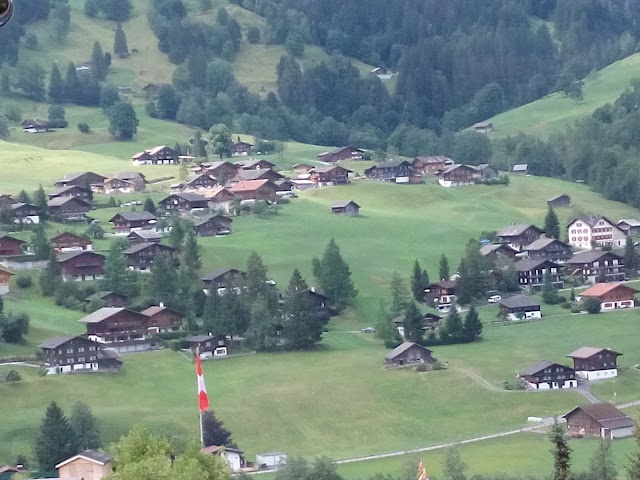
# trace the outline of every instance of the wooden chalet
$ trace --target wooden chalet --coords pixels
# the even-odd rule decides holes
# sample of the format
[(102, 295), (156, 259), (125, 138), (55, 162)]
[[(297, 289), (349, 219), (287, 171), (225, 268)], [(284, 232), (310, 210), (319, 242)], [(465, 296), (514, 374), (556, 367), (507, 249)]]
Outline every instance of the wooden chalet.
[(128, 298), (124, 295), (111, 291), (99, 291), (85, 298), (85, 302), (89, 303), (93, 301), (99, 301), (103, 307), (125, 307), (128, 303)]
[(322, 186), (341, 185), (350, 183), (349, 178), (349, 174), (353, 171), (337, 165), (331, 165), (333, 166), (315, 167), (308, 172), (309, 180), (317, 186)]
[(182, 186), (182, 191), (197, 190), (209, 188), (212, 188), (218, 185), (218, 182), (214, 176), (210, 174), (206, 173), (200, 173), (195, 175), (188, 177)]
[(527, 175), (528, 173), (528, 164), (517, 164), (512, 167), (512, 173), (515, 175)]
[(152, 213), (142, 210), (143, 211), (127, 212), (119, 212), (108, 221), (113, 224), (113, 229), (116, 234), (127, 234), (136, 229), (150, 229), (157, 221), (157, 217)]
[(159, 165), (178, 164), (180, 161), (177, 152), (171, 148), (165, 145), (160, 145), (144, 151), (136, 153), (132, 158), (133, 164), (136, 165)]
[(497, 233), (497, 236), (501, 242), (508, 245), (519, 252), (521, 252), (524, 248), (540, 238), (543, 232), (544, 231), (532, 224), (512, 224)]
[(403, 343), (385, 355), (384, 362), (385, 367), (394, 367), (409, 366), (419, 364), (432, 364), (437, 361), (432, 355), (433, 352), (427, 348), (413, 342), (403, 342)]
[(447, 167), (438, 174), (438, 182), (441, 186), (448, 187), (462, 186), (474, 184), (477, 171), (474, 167), (462, 164), (455, 164)]
[(197, 335), (185, 339), (189, 342), (189, 347), (193, 354), (199, 353), (200, 357), (204, 359), (214, 357), (223, 357), (228, 355), (230, 345), (225, 336), (219, 335)]
[(184, 193), (174, 193), (157, 202), (169, 213), (184, 212), (189, 212), (195, 209), (208, 209), (209, 202), (208, 198), (196, 193), (182, 192)]
[(617, 222), (616, 226), (621, 230), (628, 236), (636, 236), (640, 235), (640, 221), (633, 219), (622, 219)]
[(363, 171), (367, 179), (374, 179), (386, 181), (396, 182), (398, 178), (407, 178), (407, 182), (412, 177), (414, 168), (412, 163), (406, 160), (391, 160), (393, 161), (381, 162)]
[(9, 293), (10, 289), (10, 281), (11, 277), (15, 275), (13, 272), (1, 266), (0, 267), (0, 296)]
[(225, 293), (228, 288), (240, 288), (246, 282), (246, 273), (234, 268), (221, 268), (207, 274), (200, 278), (204, 286), (203, 292), (207, 295), (213, 294), (215, 293), (220, 295)]
[(74, 479), (97, 480), (109, 477), (113, 470), (112, 464), (113, 458), (103, 452), (95, 450), (85, 450), (60, 463), (55, 466), (58, 470), (59, 479)]
[[(423, 336), (436, 331), (439, 326), (441, 321), (443, 317), (432, 313), (424, 313), (422, 316), (422, 326)], [(403, 314), (393, 319), (394, 324), (400, 335), (404, 338), (404, 322), (405, 318), (404, 314)]]
[(573, 256), (572, 247), (566, 243), (556, 239), (550, 238), (539, 238), (523, 248), (522, 251), (527, 254), (528, 259), (545, 259), (557, 263), (564, 263)]
[(42, 352), (42, 359), (50, 373), (62, 373), (108, 371), (118, 371), (123, 364), (116, 351), (106, 352), (102, 344), (80, 336), (59, 336), (50, 339), (37, 346)]
[(529, 389), (540, 390), (547, 390), (577, 387), (577, 383), (575, 371), (570, 367), (551, 362), (546, 360), (542, 360), (521, 371), (520, 376), (525, 382)]
[(515, 257), (518, 252), (508, 245), (500, 243), (496, 244), (491, 244), (484, 245), (480, 248), (480, 252), (483, 256), (487, 257), (494, 258), (499, 255), (501, 255), (507, 258), (511, 259), (515, 258)]
[(296, 164), (291, 167), (292, 171), (296, 173), (297, 174), (304, 174), (310, 172), (308, 171), (315, 167), (314, 166), (306, 163), (300, 163)]
[(13, 215), (17, 221), (27, 223), (31, 220), (38, 219), (32, 223), (39, 223), (39, 209), (35, 205), (28, 203), (17, 203), (12, 205), (11, 206), (11, 211)]
[(227, 183), (232, 184), (241, 181), (264, 180), (269, 180), (275, 183), (277, 181), (284, 179), (284, 176), (274, 170), (268, 169), (261, 169), (257, 170), (239, 170), (236, 176)]
[(206, 197), (209, 201), (209, 208), (213, 210), (221, 210), (226, 213), (229, 213), (230, 209), (231, 202), (236, 198), (238, 198), (238, 196), (231, 192), (225, 187), (215, 187), (214, 189), (208, 190), (201, 192), (202, 195)]
[(555, 196), (548, 199), (547, 201), (547, 205), (552, 208), (566, 208), (570, 206), (571, 202), (571, 197), (566, 194), (560, 194)]
[(589, 380), (596, 380), (616, 377), (618, 373), (617, 367), (617, 357), (622, 355), (622, 354), (606, 348), (582, 347), (566, 356), (573, 359), (575, 372), (577, 376)]
[(227, 234), (231, 232), (231, 227), (232, 219), (222, 215), (214, 215), (214, 216), (197, 220), (194, 224), (196, 235), (203, 237)]
[(104, 307), (78, 320), (86, 325), (87, 339), (97, 342), (114, 349), (120, 353), (142, 351), (150, 349), (154, 344), (149, 335), (148, 327), (149, 317), (141, 313), (125, 308), (116, 308)]
[(218, 183), (222, 185), (235, 176), (239, 168), (238, 166), (226, 161), (216, 161), (218, 162), (203, 163), (201, 166), (205, 168), (205, 172), (210, 175), (217, 179)]
[(277, 199), (276, 191), (278, 191), (278, 187), (272, 182), (268, 180), (253, 180), (249, 181), (241, 181), (228, 188), (229, 192), (240, 197), (244, 200), (258, 200), (273, 201)]
[(160, 243), (163, 237), (162, 233), (158, 232), (154, 230), (146, 230), (135, 230), (131, 231), (127, 237), (128, 243), (132, 245), (139, 243)]
[(38, 119), (26, 119), (21, 122), (21, 126), (24, 132), (29, 133), (42, 133), (50, 131), (50, 126), (48, 122), (44, 120)]
[(330, 163), (334, 163), (338, 161), (349, 160), (362, 160), (364, 156), (364, 150), (357, 148), (349, 146), (344, 146), (332, 151), (320, 153), (316, 158), (320, 161)]
[(124, 172), (120, 172), (116, 174), (111, 178), (113, 178), (126, 181), (133, 184), (133, 188), (132, 192), (141, 192), (145, 190), (147, 182), (145, 175), (139, 172), (135, 171), (126, 171)]
[(68, 174), (54, 182), (54, 186), (57, 188), (73, 185), (77, 185), (89, 190), (101, 189), (107, 177), (88, 171), (86, 172), (76, 172)]
[(613, 405), (608, 403), (598, 403), (582, 406), (578, 406), (563, 416), (566, 421), (569, 436), (580, 436), (598, 437), (602, 439), (609, 440), (633, 436), (635, 427), (635, 423), (633, 419), (621, 411)]
[(142, 272), (149, 272), (156, 258), (161, 255), (169, 255), (176, 264), (177, 262), (177, 251), (172, 247), (163, 245), (159, 243), (138, 243), (129, 247), (122, 252), (127, 260), (127, 265), (129, 269)]
[(50, 216), (65, 221), (69, 221), (86, 220), (86, 213), (91, 210), (91, 206), (88, 202), (77, 197), (56, 197), (48, 201), (47, 208)]
[(136, 182), (132, 180), (125, 179), (113, 177), (106, 179), (103, 185), (103, 192), (106, 194), (114, 194), (131, 193), (141, 191), (136, 189)]
[(232, 149), (232, 156), (248, 156), (251, 152), (253, 145), (249, 143), (238, 140), (237, 142), (234, 142)]
[(93, 199), (93, 192), (89, 189), (82, 186), (76, 185), (68, 185), (61, 187), (57, 188), (53, 191), (47, 194), (48, 198), (51, 199), (59, 197), (76, 197), (88, 203), (91, 203)]
[(512, 321), (529, 319), (542, 317), (541, 310), (541, 306), (540, 302), (533, 298), (526, 295), (515, 295), (513, 296), (499, 300), (498, 303), (501, 315), (507, 319)]
[(57, 260), (61, 270), (63, 281), (77, 281), (94, 280), (102, 278), (104, 272), (105, 256), (92, 251), (69, 251), (71, 252), (62, 253), (57, 256)]
[(601, 306), (601, 310), (612, 310), (617, 309), (630, 308), (635, 305), (635, 296), (638, 290), (628, 285), (614, 282), (615, 283), (598, 283), (584, 291), (580, 292), (579, 297), (579, 301), (589, 298), (597, 298)]
[(331, 205), (331, 211), (333, 214), (351, 216), (359, 216), (360, 205), (352, 200), (340, 200), (334, 201)]
[(452, 159), (444, 156), (417, 156), (413, 162), (413, 168), (415, 173), (421, 174), (424, 176), (435, 176), (446, 169), (449, 166), (455, 163)]
[[(327, 323), (332, 315), (332, 310), (330, 306), (330, 299), (316, 290), (312, 287), (304, 292), (307, 298), (309, 305), (313, 308), (313, 312), (316, 318), (323, 324)], [(286, 302), (288, 295), (287, 291), (278, 293), (280, 303), (283, 304)]]
[(475, 132), (486, 134), (486, 133), (490, 133), (493, 129), (493, 125), (492, 123), (487, 121), (482, 121), (484, 122), (479, 122), (473, 125), (473, 128)]
[(182, 324), (184, 316), (182, 313), (164, 306), (161, 302), (158, 306), (151, 306), (141, 312), (143, 314), (149, 317), (148, 326), (149, 333), (156, 333), (178, 331), (182, 330)]
[(488, 180), (493, 180), (499, 177), (499, 173), (497, 169), (491, 165), (486, 163), (476, 165), (477, 174), (477, 178), (487, 181)]
[(50, 241), (54, 249), (58, 252), (64, 253), (64, 252), (81, 250), (90, 251), (92, 250), (92, 242), (86, 238), (71, 232), (63, 232), (51, 238)]
[(425, 293), (429, 294), (429, 296), (434, 297), (434, 301), (441, 305), (445, 305), (454, 303), (456, 298), (456, 282), (449, 280), (442, 280), (431, 284), (425, 289)]
[(147, 94), (147, 96), (153, 96), (158, 94), (162, 88), (164, 86), (168, 84), (157, 83), (151, 82), (142, 87), (141, 90)]
[(610, 251), (594, 250), (581, 252), (576, 254), (566, 262), (567, 273), (573, 276), (580, 277), (584, 281), (591, 283), (599, 282), (618, 282), (624, 280), (625, 276), (624, 269), (624, 261), (622, 257)]
[(554, 287), (563, 289), (564, 283), (561, 278), (560, 269), (560, 265), (545, 259), (524, 259), (515, 263), (514, 266), (518, 274), (519, 283), (522, 288), (527, 289), (531, 292), (537, 292), (542, 290), (545, 280), (545, 276), (550, 275)]
[(290, 179), (286, 178), (282, 178), (274, 181), (274, 183), (278, 188), (278, 192), (283, 192), (290, 191), (294, 189), (295, 185)]
[(22, 254), (23, 250), (26, 245), (25, 241), (15, 238), (9, 235), (4, 233), (0, 233), (0, 256), (13, 256)]
[(237, 170), (270, 170), (274, 168), (275, 164), (263, 159), (254, 159), (236, 161), (235, 163)]

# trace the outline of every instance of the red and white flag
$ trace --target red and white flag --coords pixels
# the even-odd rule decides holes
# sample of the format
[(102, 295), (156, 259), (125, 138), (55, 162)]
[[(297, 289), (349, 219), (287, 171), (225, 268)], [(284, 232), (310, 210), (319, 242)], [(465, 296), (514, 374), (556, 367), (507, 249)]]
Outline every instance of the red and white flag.
[(429, 480), (427, 476), (425, 467), (422, 458), (419, 463), (418, 471), (417, 480)]
[(209, 407), (209, 402), (203, 375), (200, 355), (198, 351), (195, 356), (198, 389), (199, 405), (199, 411), (203, 412), (207, 411)]

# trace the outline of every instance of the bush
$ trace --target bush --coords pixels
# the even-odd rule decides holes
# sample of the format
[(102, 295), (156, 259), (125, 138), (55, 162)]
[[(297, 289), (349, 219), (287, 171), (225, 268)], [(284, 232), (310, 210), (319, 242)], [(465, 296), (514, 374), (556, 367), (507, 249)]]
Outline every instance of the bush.
[(83, 122), (79, 122), (77, 126), (78, 130), (82, 133), (89, 133), (90, 131), (90, 127), (87, 123)]
[(582, 310), (582, 305), (580, 304), (575, 304), (573, 305), (572, 305), (570, 310), (572, 314), (573, 313), (580, 313)]
[(31, 287), (32, 285), (32, 279), (29, 275), (21, 274), (17, 276), (16, 280), (16, 284), (19, 288), (23, 289), (27, 289)]
[(525, 389), (525, 385), (523, 381), (522, 380), (518, 378), (519, 379), (509, 380), (505, 381), (503, 384), (505, 390), (523, 390)]
[(432, 370), (443, 370), (447, 368), (447, 364), (443, 362), (439, 361), (437, 361), (431, 366)]
[(9, 120), (13, 122), (20, 122), (22, 119), (22, 113), (20, 107), (16, 104), (8, 104), (3, 107), (2, 112), (6, 117)]
[(170, 340), (168, 343), (169, 348), (174, 351), (177, 351), (181, 349), (185, 349), (189, 347), (189, 343), (187, 340), (183, 339), (178, 339), (174, 340)]
[(417, 372), (424, 372), (429, 371), (429, 367), (427, 364), (423, 363), (416, 365), (415, 370)]
[(569, 310), (572, 309), (573, 305), (573, 303), (569, 302), (564, 302), (560, 305), (561, 307), (561, 308)]
[(600, 313), (601, 305), (599, 299), (594, 297), (586, 297), (582, 302), (582, 308), (590, 314), (596, 314)]

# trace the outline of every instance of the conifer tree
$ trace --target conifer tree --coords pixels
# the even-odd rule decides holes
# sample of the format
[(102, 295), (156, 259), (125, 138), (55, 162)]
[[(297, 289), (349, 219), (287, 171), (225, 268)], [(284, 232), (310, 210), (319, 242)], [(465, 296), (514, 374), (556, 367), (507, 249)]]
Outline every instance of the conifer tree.
[(450, 276), (450, 269), (448, 260), (445, 254), (443, 253), (440, 259), (439, 268), (439, 279), (442, 280), (449, 280)]
[(551, 238), (560, 239), (560, 227), (558, 218), (554, 210), (550, 204), (548, 208), (544, 223), (544, 230), (547, 238)]
[(425, 295), (424, 289), (429, 285), (429, 277), (427, 271), (422, 269), (417, 259), (416, 258), (413, 268), (411, 278), (411, 288), (414, 299), (418, 302), (423, 302)]
[(422, 315), (414, 301), (410, 301), (405, 311), (403, 324), (404, 328), (404, 337), (406, 341), (421, 342), (423, 338), (422, 321)]
[(636, 252), (633, 239), (631, 236), (627, 236), (626, 239), (624, 254), (624, 265), (625, 271), (629, 277), (636, 277), (639, 262), (638, 260), (638, 256)]
[(150, 270), (148, 286), (150, 295), (157, 303), (162, 302), (168, 305), (173, 305), (176, 293), (175, 286), (178, 280), (177, 272), (172, 258), (166, 254), (161, 254), (155, 258)]
[(397, 272), (394, 272), (390, 284), (391, 297), (392, 297), (390, 309), (390, 313), (393, 319), (394, 319), (403, 313), (409, 305), (409, 295), (403, 280)]
[(116, 27), (116, 33), (115, 31), (113, 50), (114, 54), (122, 58), (123, 58), (129, 55), (126, 35), (122, 27), (121, 23), (118, 23)]
[(276, 347), (278, 342), (276, 335), (276, 324), (278, 323), (267, 301), (262, 295), (258, 295), (250, 307), (249, 318), (249, 324), (245, 334), (245, 338), (248, 346), (257, 351), (267, 351)]
[(478, 314), (474, 306), (471, 306), (465, 317), (463, 328), (464, 332), (464, 336), (467, 341), (470, 342), (476, 341), (482, 337), (483, 326)]
[(182, 265), (189, 269), (194, 279), (197, 277), (197, 273), (202, 266), (202, 262), (200, 252), (200, 250), (195, 233), (193, 229), (189, 229), (187, 232), (183, 247), (182, 258)]
[(287, 340), (287, 348), (295, 350), (303, 350), (311, 347), (321, 340), (322, 334), (323, 326), (314, 313), (313, 308), (308, 295), (308, 286), (298, 270), (294, 268), (286, 293), (284, 309), (285, 326), (284, 333)]
[(18, 195), (18, 202), (23, 203), (31, 203), (31, 199), (28, 193), (24, 190), (24, 189), (20, 191)]
[(38, 189), (33, 193), (33, 202), (34, 206), (38, 209), (40, 216), (46, 217), (48, 202), (46, 194), (41, 184), (40, 184)]
[(553, 445), (554, 465), (553, 480), (571, 480), (571, 475), (570, 467), (571, 465), (571, 454), (572, 450), (569, 446), (565, 437), (563, 426), (559, 425), (556, 420), (549, 433), (549, 438)]
[(542, 291), (542, 297), (543, 301), (547, 304), (556, 304), (558, 301), (558, 296), (557, 287), (553, 283), (553, 279), (551, 273), (547, 270), (544, 275), (544, 281)]
[(376, 335), (383, 341), (386, 348), (394, 348), (402, 342), (402, 340), (391, 316), (385, 306), (384, 301), (380, 298), (376, 327)]
[(203, 442), (205, 447), (213, 445), (231, 447), (237, 447), (232, 438), (232, 434), (216, 416), (212, 410), (208, 410), (202, 414)]
[(57, 63), (54, 63), (52, 67), (48, 89), (48, 97), (49, 101), (53, 104), (62, 104), (65, 100), (64, 83)]
[(459, 313), (454, 305), (446, 317), (444, 323), (439, 332), (440, 340), (450, 343), (457, 343), (464, 340), (464, 329), (463, 322)]
[(73, 405), (71, 415), (69, 419), (69, 423), (76, 436), (79, 450), (96, 449), (102, 446), (99, 429), (96, 420), (90, 407), (82, 401), (78, 401)]
[(626, 473), (626, 478), (629, 480), (640, 480), (640, 424), (636, 423), (634, 437), (636, 446), (633, 452), (627, 455), (628, 461), (625, 467)]
[(146, 197), (146, 198), (143, 205), (143, 210), (153, 214), (155, 215), (157, 213), (157, 209), (155, 204), (151, 197)]
[(106, 78), (108, 71), (108, 67), (103, 50), (99, 42), (95, 40), (93, 47), (91, 58), (91, 70), (95, 77), (100, 81), (104, 80)]
[(259, 254), (253, 250), (247, 259), (246, 274), (246, 296), (250, 302), (254, 302), (258, 295), (262, 295), (267, 300), (273, 294), (273, 290), (268, 283), (268, 270)]
[(74, 63), (70, 62), (67, 69), (64, 82), (64, 89), (65, 97), (67, 101), (73, 103), (77, 103), (80, 98), (82, 94), (81, 89), (81, 84), (77, 74), (76, 68)]
[(42, 293), (45, 296), (52, 296), (55, 292), (62, 279), (62, 273), (56, 257), (55, 251), (51, 248), (47, 265), (40, 275), (39, 281)]
[(595, 480), (617, 480), (617, 471), (611, 448), (611, 440), (600, 439), (598, 447), (591, 457), (589, 463), (589, 476)]
[(33, 230), (33, 234), (31, 238), (31, 242), (35, 260), (44, 260), (49, 258), (53, 249), (46, 235), (43, 224), (37, 223)]
[(102, 283), (104, 290), (110, 291), (131, 297), (136, 295), (138, 291), (136, 276), (135, 272), (128, 270), (126, 258), (123, 253), (123, 244), (114, 241), (105, 259), (104, 272), (104, 276)]
[(63, 412), (55, 402), (51, 402), (46, 411), (35, 446), (36, 457), (41, 471), (46, 472), (50, 472), (55, 469), (55, 465), (78, 453), (77, 439), (73, 430)]
[(185, 225), (182, 219), (176, 216), (172, 221), (171, 228), (168, 239), (169, 245), (179, 251), (182, 249), (185, 236), (186, 232)]
[(325, 295), (330, 298), (336, 307), (341, 309), (351, 304), (358, 292), (354, 287), (351, 277), (351, 272), (348, 265), (343, 259), (340, 253), (340, 250), (334, 238), (332, 238), (325, 249), (322, 259), (314, 258), (312, 262), (313, 266), (313, 273)]

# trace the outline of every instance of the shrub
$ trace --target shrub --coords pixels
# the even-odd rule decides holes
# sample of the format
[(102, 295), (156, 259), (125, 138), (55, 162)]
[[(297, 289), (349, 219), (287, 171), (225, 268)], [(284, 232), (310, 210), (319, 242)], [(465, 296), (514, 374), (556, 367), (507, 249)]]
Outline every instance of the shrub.
[(582, 305), (583, 309), (587, 311), (590, 314), (596, 314), (600, 313), (601, 305), (599, 299), (594, 297), (587, 297), (582, 301)]
[(573, 307), (573, 303), (569, 302), (564, 302), (560, 305), (561, 307), (561, 308), (569, 310), (570, 309)]
[(570, 310), (572, 314), (573, 313), (580, 313), (582, 310), (582, 305), (580, 304), (575, 304), (573, 305), (572, 305)]
[(525, 385), (523, 381), (522, 380), (518, 378), (519, 379), (508, 380), (503, 383), (504, 389), (509, 390), (523, 390), (525, 389)]
[(247, 34), (247, 41), (252, 44), (257, 44), (260, 40), (260, 31), (257, 27), (253, 26), (248, 29)]
[(32, 279), (29, 275), (21, 274), (17, 276), (16, 280), (16, 284), (19, 288), (23, 289), (27, 289), (31, 287), (32, 285)]
[(432, 370), (443, 370), (447, 368), (447, 364), (443, 362), (439, 361), (437, 361), (431, 366)]
[(18, 382), (18, 381), (22, 380), (22, 378), (18, 371), (11, 369), (13, 370), (9, 370), (5, 377), (5, 381), (12, 383)]
[(174, 340), (171, 340), (167, 342), (172, 351), (176, 351), (187, 348), (189, 347), (189, 343), (187, 340), (183, 339), (178, 339)]
[(429, 371), (429, 367), (427, 364), (423, 363), (416, 365), (415, 370), (417, 372), (424, 372)]
[(4, 105), (2, 113), (6, 116), (6, 118), (13, 122), (20, 122), (22, 119), (22, 113), (19, 105), (15, 104), (9, 104), (5, 106)]
[(68, 121), (62, 118), (56, 118), (49, 121), (49, 127), (54, 128), (66, 128), (68, 125)]
[(87, 123), (83, 122), (79, 122), (77, 126), (78, 130), (82, 133), (89, 133), (90, 131), (90, 127)]

